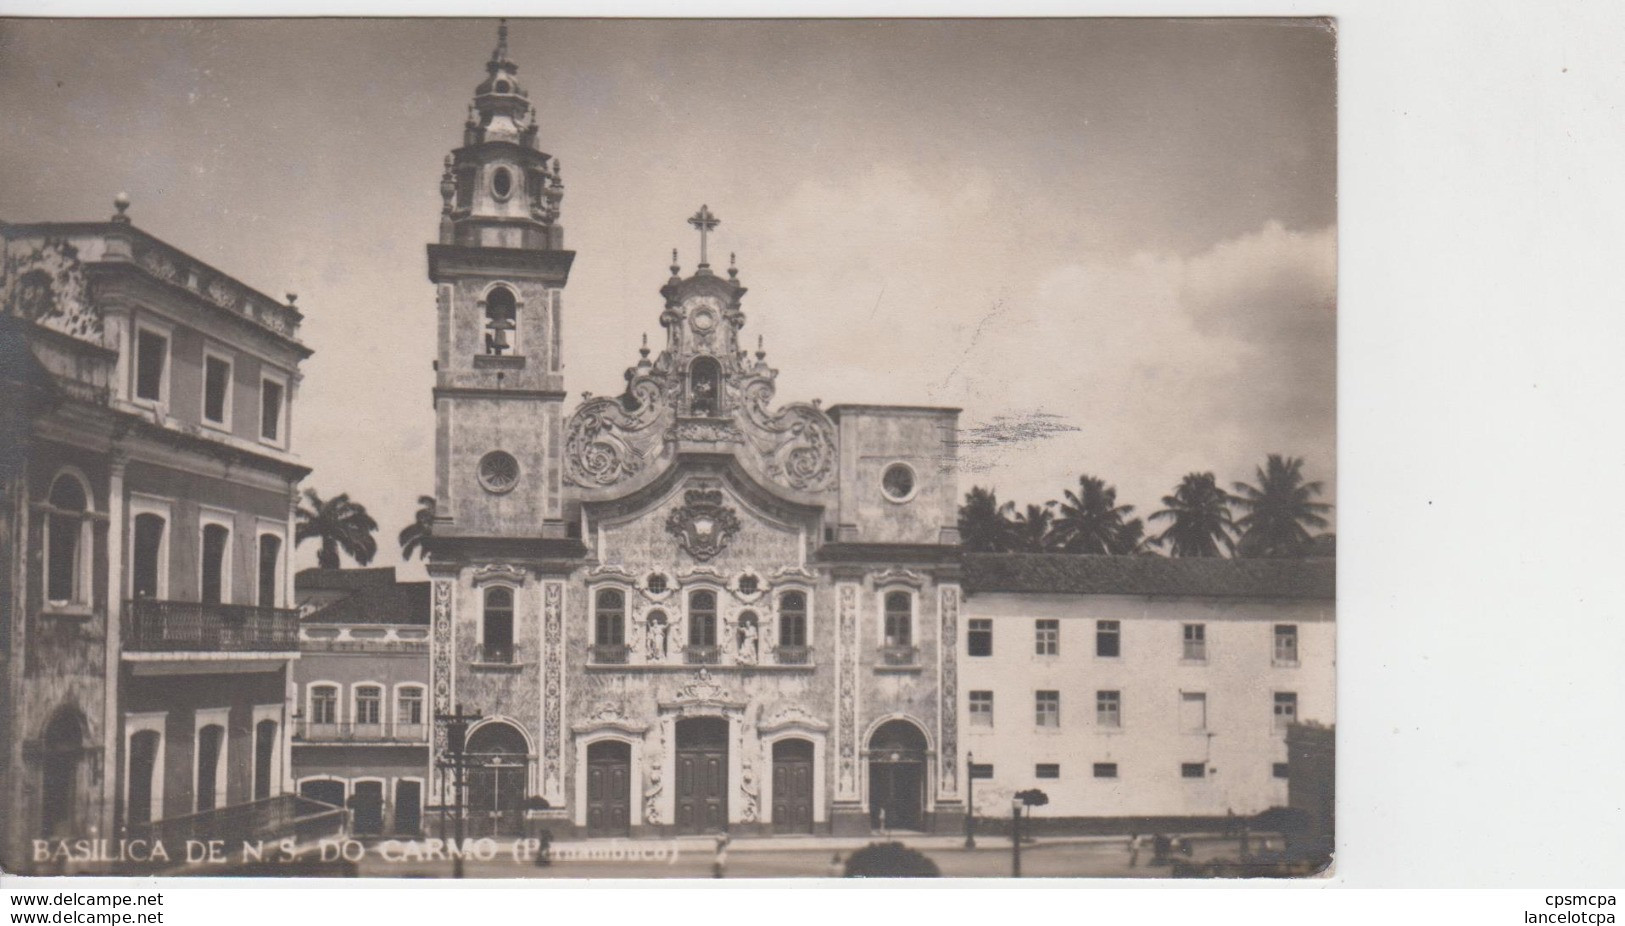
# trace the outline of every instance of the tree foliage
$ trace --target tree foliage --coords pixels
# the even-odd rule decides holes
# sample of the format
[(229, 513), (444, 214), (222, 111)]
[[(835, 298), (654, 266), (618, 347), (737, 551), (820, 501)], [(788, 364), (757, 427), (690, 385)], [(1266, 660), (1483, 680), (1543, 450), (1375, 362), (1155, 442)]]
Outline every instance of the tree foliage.
[(314, 488), (306, 488), (304, 501), (296, 510), (295, 545), (314, 538), (319, 540), (318, 563), (323, 570), (340, 568), (340, 550), (363, 566), (369, 564), (378, 549), (373, 534), (379, 527), (362, 505), (352, 501), (346, 493), (323, 500)]
[(431, 536), (436, 510), (436, 501), (434, 497), (425, 495), (418, 498), (419, 507), (412, 523), (401, 530), (398, 537), (403, 560), (411, 560), (415, 554), (421, 555), (424, 551), (424, 541)]
[(1253, 557), (1288, 557), (1309, 555), (1313, 539), (1308, 528), (1325, 528), (1329, 523), (1322, 514), (1331, 510), (1331, 505), (1314, 500), (1323, 490), (1322, 482), (1305, 482), (1302, 471), (1304, 460), (1269, 453), (1265, 465), (1256, 469), (1256, 486), (1241, 481), (1234, 483), (1233, 505), (1244, 514), (1234, 522), (1240, 535), (1237, 545), (1237, 555)]
[(1162, 498), (1164, 508), (1149, 516), (1152, 521), (1167, 520), (1172, 523), (1154, 539), (1160, 545), (1165, 545), (1174, 557), (1217, 557), (1234, 550), (1232, 517), (1229, 509), (1230, 497), (1219, 485), (1213, 472), (1187, 474), (1172, 494)]

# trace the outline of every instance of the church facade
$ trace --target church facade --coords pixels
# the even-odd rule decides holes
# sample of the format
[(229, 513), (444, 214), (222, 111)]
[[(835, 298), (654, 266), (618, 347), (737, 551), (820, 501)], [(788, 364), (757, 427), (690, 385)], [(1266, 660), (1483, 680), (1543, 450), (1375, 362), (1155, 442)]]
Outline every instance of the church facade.
[[(566, 416), (560, 362), (562, 302), (574, 253), (564, 248), (559, 165), (538, 146), (535, 116), (502, 43), (477, 91), (462, 145), (446, 161), (440, 241), (429, 247), (429, 276), (438, 289), (436, 520), (431, 541), (433, 700), (439, 714), (461, 708), (480, 717), (468, 730), (471, 816), (498, 832), (519, 832), (526, 817), (545, 816), (553, 829), (592, 835), (709, 831), (868, 832), (873, 825), (922, 828), (961, 817), (956, 668), (961, 603), (955, 501), (956, 409), (779, 402), (765, 352), (747, 350), (745, 288), (735, 267), (713, 271), (704, 242), (719, 220), (703, 207), (690, 222), (701, 232), (701, 260), (686, 276), (675, 261), (651, 308), (666, 337), (658, 351), (644, 344), (621, 395), (588, 398)], [(432, 784), (433, 799), (451, 802), (443, 774)]]

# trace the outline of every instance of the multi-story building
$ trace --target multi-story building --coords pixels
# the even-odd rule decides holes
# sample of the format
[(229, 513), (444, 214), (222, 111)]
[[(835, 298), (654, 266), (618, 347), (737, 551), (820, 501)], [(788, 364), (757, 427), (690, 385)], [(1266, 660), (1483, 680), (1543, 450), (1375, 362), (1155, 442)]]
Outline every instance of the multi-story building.
[(864, 831), (884, 816), (891, 826), (926, 827), (961, 816), (955, 686), (960, 603), (954, 476), (956, 409), (773, 403), (776, 370), (744, 347), (744, 288), (735, 267), (713, 272), (705, 239), (718, 220), (704, 207), (690, 221), (700, 232), (699, 264), (685, 278), (675, 260), (650, 316), (666, 333), (659, 353), (644, 345), (622, 395), (588, 399), (566, 417), (560, 360), (562, 299), (574, 253), (564, 249), (558, 163), (539, 148), (537, 119), (502, 39), (477, 90), (461, 146), (446, 160), (439, 242), (429, 247), (429, 275), (438, 292), (436, 505), (439, 515), (428, 545), (433, 593), (433, 697), (436, 712), (462, 707), (482, 718), (468, 731), (467, 748), (477, 762), (468, 791), (475, 816), (511, 833), (539, 814), (555, 832)]
[(430, 777), (429, 742), (429, 582), (398, 582), (393, 567), (345, 570), (307, 569), (298, 573), (295, 582), (302, 615), (299, 632), (301, 653), (293, 696), (292, 779), (300, 795), (350, 810), (351, 834), (413, 836), (422, 831), (425, 789)]
[(1126, 830), (1164, 821), (1249, 815), (1288, 803), (1288, 727), (1300, 721), (1331, 722), (1335, 715), (1334, 561), (997, 554), (966, 554), (966, 641), (961, 666), (961, 741), (975, 767), (974, 798), (979, 816), (1008, 816), (1011, 795), (1036, 786), (1051, 799), (1038, 816), (1054, 819), (1118, 820)]
[[(311, 352), (296, 339), (301, 313), (132, 226), (122, 197), (108, 222), (4, 225), (4, 461), (0, 539), (8, 569), (1, 579), (3, 668), (0, 811), (5, 863), (22, 868), (33, 863), (32, 841), (207, 831), (227, 808), (273, 798), (287, 786), (287, 694), (298, 643), (290, 564), (295, 486), (307, 472), (290, 452), (291, 419), (300, 363)], [(231, 815), (236, 824), (252, 827), (253, 811)]]

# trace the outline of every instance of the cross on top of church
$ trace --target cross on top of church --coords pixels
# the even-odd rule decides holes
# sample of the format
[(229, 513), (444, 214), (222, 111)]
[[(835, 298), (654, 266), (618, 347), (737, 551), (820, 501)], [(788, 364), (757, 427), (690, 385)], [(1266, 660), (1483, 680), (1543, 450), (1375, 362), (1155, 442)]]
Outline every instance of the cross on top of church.
[(686, 221), (700, 231), (701, 251), (698, 269), (704, 270), (709, 268), (707, 253), (707, 235), (720, 224), (720, 219), (710, 212), (708, 206), (702, 204), (699, 210)]

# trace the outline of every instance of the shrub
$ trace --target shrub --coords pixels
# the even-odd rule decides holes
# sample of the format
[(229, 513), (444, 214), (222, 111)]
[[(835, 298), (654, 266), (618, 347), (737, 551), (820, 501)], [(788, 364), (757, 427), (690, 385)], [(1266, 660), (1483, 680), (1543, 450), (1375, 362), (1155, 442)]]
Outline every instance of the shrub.
[(933, 861), (922, 853), (897, 842), (871, 844), (853, 853), (846, 861), (844, 873), (845, 877), (940, 877), (940, 870)]

